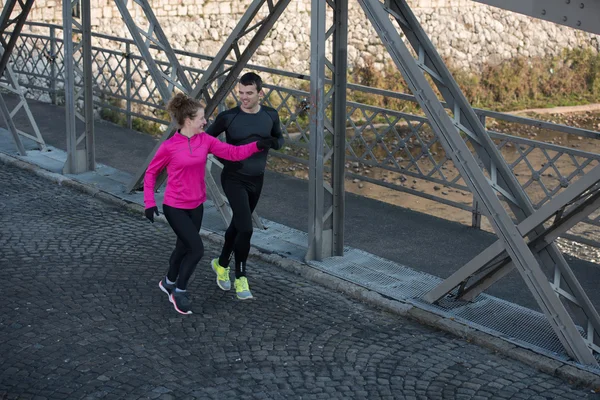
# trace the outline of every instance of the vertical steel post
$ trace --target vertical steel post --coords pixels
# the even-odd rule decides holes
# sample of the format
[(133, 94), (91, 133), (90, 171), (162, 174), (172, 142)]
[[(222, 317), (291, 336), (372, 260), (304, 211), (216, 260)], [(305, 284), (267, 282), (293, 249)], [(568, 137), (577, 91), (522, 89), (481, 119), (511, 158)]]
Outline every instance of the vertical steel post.
[(130, 43), (126, 43), (126, 51), (125, 55), (126, 61), (126, 76), (123, 78), (126, 79), (126, 93), (127, 97), (126, 102), (126, 111), (127, 129), (133, 129), (132, 123), (132, 119), (131, 110), (132, 112), (131, 103), (131, 90), (132, 86), (131, 84), (132, 80), (131, 73), (131, 50)]
[(82, 30), (82, 39), (83, 71), (84, 99), (85, 144), (87, 168), (88, 171), (94, 171), (96, 167), (95, 158), (95, 145), (94, 122), (93, 84), (92, 67), (92, 54), (91, 31), (91, 19), (90, 0), (81, 0)]
[[(473, 195), (472, 214), (472, 227), (476, 228), (481, 229), (481, 223), (482, 217), (480, 204), (477, 198)], [(483, 127), (485, 132), (487, 132), (486, 125), (486, 114), (478, 114), (479, 119)]]
[(50, 29), (50, 52), (49, 56), (51, 80), (50, 84), (51, 90), (51, 100), (52, 104), (57, 105), (57, 92), (56, 83), (57, 79), (56, 56), (57, 49), (56, 38), (56, 29), (52, 26)]
[(63, 0), (62, 4), (63, 10), (63, 31), (64, 69), (65, 73), (64, 78), (65, 108), (66, 123), (67, 143), (67, 160), (64, 167), (64, 173), (76, 173), (77, 169), (77, 144), (76, 127), (75, 104), (74, 92), (75, 88), (75, 77), (73, 55), (72, 5), (71, 0)]
[(344, 248), (345, 188), (345, 161), (346, 127), (347, 114), (346, 109), (347, 85), (347, 56), (348, 34), (348, 0), (335, 0), (334, 18), (333, 57), (333, 85), (334, 89), (333, 100), (333, 114), (332, 118), (334, 127), (333, 154), (332, 159), (332, 177), (333, 199), (332, 204), (333, 208), (332, 217), (333, 244), (332, 255), (343, 256)]
[[(344, 212), (345, 190), (344, 186), (345, 166), (347, 59), (348, 0), (333, 0), (327, 2), (313, 1), (311, 5), (311, 86), (309, 164), (309, 240), (306, 260), (319, 260), (332, 256), (342, 256), (344, 248)], [(331, 183), (324, 181), (325, 167), (329, 162), (331, 166)], [(333, 14), (333, 26), (327, 27), (327, 7), (331, 7)], [(329, 88), (324, 84), (330, 72), (332, 84)], [(331, 111), (331, 120), (326, 114)], [(332, 138), (330, 147), (327, 143)]]
[(325, 84), (326, 38), (326, 2), (321, 0), (311, 0), (311, 52), (310, 75), (310, 115), (309, 130), (310, 134), (309, 153), (309, 179), (308, 248), (306, 258), (310, 260), (322, 260), (324, 256), (324, 242), (327, 238), (323, 237), (324, 193), (323, 185), (324, 171), (324, 164), (323, 160), (326, 99), (324, 97)]
[[(93, 80), (91, 66), (92, 59), (91, 46), (91, 27), (90, 4), (89, 0), (83, 0), (74, 2), (70, 0), (63, 0), (64, 59), (65, 77), (64, 85), (67, 140), (67, 160), (63, 168), (63, 173), (76, 174), (95, 170), (95, 155), (93, 109)], [(85, 125), (84, 131), (78, 138), (77, 133), (77, 118), (84, 121)], [(81, 41), (75, 45), (73, 41), (73, 26), (77, 27), (81, 37)], [(77, 22), (73, 16), (74, 7), (81, 6), (81, 23)], [(77, 112), (77, 102), (82, 96), (84, 105), (83, 116)], [(75, 63), (75, 52), (81, 52), (82, 66), (78, 67)], [(81, 84), (81, 90), (75, 85)], [(84, 148), (78, 148), (82, 142)]]

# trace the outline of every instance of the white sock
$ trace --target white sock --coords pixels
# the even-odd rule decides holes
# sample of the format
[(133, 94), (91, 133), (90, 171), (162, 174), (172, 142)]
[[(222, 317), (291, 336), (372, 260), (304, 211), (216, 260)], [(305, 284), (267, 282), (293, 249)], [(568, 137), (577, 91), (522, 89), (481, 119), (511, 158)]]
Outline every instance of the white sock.
[(165, 280), (168, 285), (172, 285), (176, 283), (171, 281), (167, 278), (169, 277), (165, 277)]
[(186, 290), (178, 289), (180, 288), (175, 288), (175, 290), (177, 293), (186, 292)]

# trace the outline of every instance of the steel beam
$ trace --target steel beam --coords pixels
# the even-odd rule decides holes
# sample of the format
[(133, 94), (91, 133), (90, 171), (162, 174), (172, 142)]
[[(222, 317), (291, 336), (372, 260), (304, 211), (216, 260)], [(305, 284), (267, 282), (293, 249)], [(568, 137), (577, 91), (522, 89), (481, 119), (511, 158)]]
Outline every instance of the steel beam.
[[(532, 239), (528, 245), (533, 251), (537, 253), (596, 209), (600, 204), (600, 191), (598, 187), (600, 183), (600, 165), (591, 171), (548, 202), (536, 212), (519, 224), (517, 228), (522, 237), (529, 235), (536, 227), (549, 221), (555, 216), (555, 221), (540, 235)], [(487, 277), (497, 274), (504, 276), (514, 267), (503, 247), (501, 242), (497, 241), (490, 246), (463, 268), (464, 270), (456, 272), (425, 295), (423, 299), (430, 303), (436, 302), (456, 288), (461, 287), (456, 295), (457, 299), (470, 301), (489, 286), (489, 279), (483, 279), (467, 287), (468, 279), (464, 280), (464, 275), (468, 273), (472, 276), (482, 270), (481, 265), (487, 266), (483, 269)], [(585, 300), (582, 307), (589, 313), (597, 313), (584, 292)], [(567, 273), (569, 286), (575, 286), (579, 283)], [(595, 325), (594, 329), (599, 330), (600, 326)]]
[[(205, 114), (208, 118), (218, 107), (233, 87), (238, 76), (245, 67), (256, 50), (290, 2), (292, 0), (281, 0), (277, 2), (270, 0), (255, 0), (248, 8), (236, 26), (195, 87), (190, 91), (185, 83), (180, 88), (190, 96), (197, 99), (203, 99), (205, 103)], [(147, 167), (160, 145), (174, 134), (176, 126), (172, 123), (167, 129), (140, 169), (126, 188), (130, 192), (143, 187), (143, 178)], [(226, 225), (231, 219), (231, 212), (225, 198), (221, 193), (211, 174), (206, 174), (205, 182), (215, 204), (222, 216)], [(258, 22), (251, 26), (251, 24), (264, 5), (267, 5), (267, 15)], [(172, 58), (176, 59), (165, 37), (161, 32), (160, 39), (163, 49), (170, 49), (166, 54), (172, 54)], [(252, 213), (254, 225), (260, 228), (264, 228), (262, 222), (256, 213)], [(247, 36), (251, 37), (248, 44), (242, 51), (238, 43)], [(150, 52), (146, 50), (142, 54), (149, 66), (153, 61)], [(159, 71), (155, 69), (149, 69), (154, 79), (162, 82)], [(211, 97), (208, 88), (217, 83), (215, 94)], [(224, 70), (225, 60), (235, 59), (234, 63)], [(162, 174), (157, 181), (157, 186), (163, 183), (166, 175)], [(155, 31), (162, 32), (158, 23), (154, 18)], [(130, 22), (130, 31), (137, 32), (137, 27)], [(170, 96), (170, 92), (163, 81), (163, 91)], [(185, 77), (184, 73), (178, 69), (177, 77)], [(149, 16), (151, 12), (150, 7), (146, 5), (146, 12)], [(123, 0), (114, 0), (118, 2)]]
[(333, 108), (332, 112), (333, 130), (333, 140), (331, 161), (332, 167), (331, 172), (332, 206), (331, 221), (326, 227), (331, 226), (332, 234), (332, 246), (330, 254), (336, 256), (343, 256), (345, 239), (344, 231), (345, 209), (345, 148), (346, 144), (347, 96), (348, 36), (348, 0), (336, 0), (333, 9), (334, 13), (333, 22), (334, 26), (333, 39), (333, 57), (332, 64), (334, 69), (332, 73), (333, 77)]
[[(404, 0), (387, 1), (390, 6), (390, 12), (394, 17), (403, 31), (417, 55), (417, 63), (422, 70), (430, 75), (454, 116), (455, 125), (466, 134), (468, 139), (487, 171), (493, 188), (505, 198), (518, 223), (522, 221), (534, 212), (533, 205), (504, 160), (489, 137), (481, 122), (462, 93), (414, 15)], [(565, 297), (563, 291), (559, 289), (561, 282), (569, 276), (573, 276), (572, 272), (558, 248), (552, 243), (537, 254), (542, 265), (549, 270), (554, 269), (554, 282), (551, 286), (557, 295)], [(596, 326), (600, 323), (597, 312), (583, 310), (586, 318), (584, 325)], [(575, 297), (579, 304), (585, 304), (587, 297), (582, 290), (569, 294), (569, 298)], [(537, 237), (542, 234), (544, 230), (542, 226), (538, 226), (530, 234)], [(571, 288), (580, 288), (579, 284), (575, 282), (570, 285)]]
[(473, 0), (481, 3), (519, 13), (529, 16), (563, 25), (600, 35), (600, 25), (598, 21), (600, 17), (600, 0), (501, 0)]
[[(0, 60), (0, 76), (2, 76), (8, 63), (15, 45), (23, 26), (35, 0), (27, 0), (24, 2), (21, 0), (7, 0), (4, 5), (2, 13), (0, 16), (0, 43), (2, 47), (2, 54)], [(4, 39), (7, 34), (10, 34), (8, 41)], [(20, 9), (14, 9), (17, 4)], [(19, 13), (13, 17), (14, 12)]]
[[(1, 46), (0, 69), (0, 77), (3, 75), (8, 65), (12, 52), (24, 24), (34, 2), (34, 0), (27, 0), (24, 2), (20, 0), (7, 0), (4, 5), (0, 19), (0, 42)], [(19, 136), (19, 132), (14, 124), (9, 110), (3, 98), (0, 101), (0, 111), (17, 147), (19, 154), (26, 155), (26, 151), (22, 142)], [(4, 38), (9, 34), (8, 41)], [(15, 9), (18, 4), (19, 8)], [(13, 16), (16, 11), (17, 15)]]
[[(2, 88), (14, 94), (19, 97), (19, 101), (15, 107), (11, 110), (6, 107), (3, 106), (0, 108), (8, 110), (8, 115), (2, 114), (13, 136), (19, 135), (36, 142), (39, 150), (43, 151), (47, 151), (47, 148), (38, 126), (32, 113), (29, 107), (23, 91), (13, 71), (10, 63), (6, 65), (5, 76), (7, 79), (8, 85), (1, 85)], [(27, 133), (17, 128), (12, 121), (13, 117), (22, 109), (25, 113), (33, 130), (33, 134)], [(17, 146), (22, 145), (20, 138), (17, 136), (15, 140)], [(13, 126), (16, 132), (12, 132)], [(7, 118), (11, 120), (9, 122)]]
[[(149, 4), (146, 0), (136, 0), (130, 3), (126, 0), (115, 0), (116, 5), (146, 65), (161, 98), (162, 104), (166, 105), (172, 96), (174, 87), (178, 88), (188, 95), (192, 89), (186, 74), (178, 60), (176, 55)], [(169, 62), (171, 73), (164, 73), (159, 66), (152, 54), (152, 45), (165, 55)], [(139, 26), (132, 16), (128, 7), (128, 3), (138, 5), (146, 19), (146, 26)], [(160, 144), (174, 133), (176, 128), (174, 123), (171, 123), (162, 139), (147, 160), (148, 164)], [(157, 180), (156, 187), (161, 186), (167, 176), (163, 171)], [(213, 192), (218, 189), (212, 185), (212, 178), (208, 178), (209, 192)], [(128, 187), (128, 191), (134, 190)], [(142, 176), (145, 172), (146, 164)]]
[[(310, 121), (308, 246), (306, 260), (320, 260), (332, 256), (342, 256), (344, 245), (344, 199), (345, 149), (347, 44), (348, 18), (348, 0), (333, 0), (326, 2), (318, 0), (313, 0), (311, 4), (311, 86)], [(331, 183), (325, 182), (325, 167), (326, 163), (331, 163)], [(333, 10), (333, 26), (327, 26), (327, 14), (328, 6)], [(327, 84), (328, 75), (332, 75), (331, 84)], [(331, 145), (327, 144), (327, 137), (332, 137)], [(327, 110), (331, 110), (332, 118), (327, 117)], [(330, 38), (331, 45), (327, 46)]]
[[(523, 190), (510, 169), (489, 137), (483, 125), (464, 96), (406, 2), (402, 0), (393, 0), (385, 2), (389, 5), (389, 13), (393, 15), (417, 55), (417, 64), (422, 70), (430, 75), (446, 102), (446, 106), (453, 112), (455, 126), (467, 135), (467, 138), (487, 171), (491, 185), (506, 200), (518, 223), (533, 214), (534, 210), (530, 200)], [(564, 291), (559, 289), (561, 281), (568, 280), (569, 275), (574, 277), (570, 268), (556, 245), (552, 243), (541, 250), (537, 255), (542, 265), (548, 270), (554, 270), (552, 287), (557, 295), (564, 297)], [(573, 282), (568, 286), (577, 291), (565, 297), (577, 299), (578, 304), (585, 304), (587, 297), (577, 282)], [(586, 320), (583, 325), (599, 326), (600, 322), (598, 315), (595, 311), (583, 309)], [(544, 231), (543, 226), (538, 226), (530, 234), (534, 236), (540, 236)], [(488, 284), (494, 283), (488, 280)], [(502, 276), (498, 275), (497, 280)]]
[[(147, 0), (135, 0), (132, 2), (140, 6), (141, 10), (147, 21), (147, 26), (145, 29), (137, 25), (129, 11), (127, 4), (128, 0), (115, 0), (116, 5), (127, 27), (145, 62), (165, 105), (172, 95), (174, 87), (178, 87), (182, 91), (189, 94), (192, 88), (183, 69), (180, 64), (175, 53), (162, 29)], [(159, 67), (151, 53), (151, 44), (159, 48), (165, 55), (168, 59), (172, 74), (163, 73)]]
[(0, 113), (9, 131), (12, 135), (18, 151), (20, 155), (25, 156), (27, 155), (25, 148), (19, 136), (18, 130), (15, 125), (3, 96), (0, 93)]
[[(535, 255), (539, 253), (574, 226), (583, 220), (600, 206), (600, 192), (597, 186), (592, 195), (576, 207), (569, 211), (567, 215), (559, 218), (541, 234), (535, 237), (528, 243)], [(593, 332), (600, 332), (599, 316), (595, 308), (584, 291), (571, 269), (560, 270), (561, 278), (553, 282), (554, 289), (562, 295), (564, 299), (568, 300), (583, 310), (586, 316), (590, 316), (584, 324), (592, 327), (593, 331), (587, 338), (590, 344), (597, 340)], [(499, 279), (505, 276), (514, 269), (514, 265), (506, 254), (502, 253), (495, 262), (497, 266), (488, 270), (481, 268), (486, 273), (473, 284), (461, 291), (457, 298), (467, 301), (471, 301)], [(528, 219), (523, 222), (531, 223)], [(536, 217), (537, 212), (532, 217)]]
[[(324, 150), (325, 112), (327, 106), (325, 96), (326, 29), (326, 2), (319, 0), (311, 0), (311, 52), (310, 75), (310, 90), (311, 94), (309, 116), (310, 120), (309, 125), (310, 138), (309, 149), (309, 181), (308, 250), (305, 259), (312, 260), (321, 260), (323, 257), (325, 237), (324, 238), (323, 214), (325, 203), (323, 186), (324, 170), (323, 154)], [(332, 243), (327, 243), (325, 246), (330, 247)]]
[[(291, 0), (281, 0), (275, 4), (273, 0), (254, 0), (242, 17), (226, 41), (205, 72), (195, 88), (190, 92), (190, 96), (204, 99), (206, 106), (205, 111), (206, 117), (210, 116), (234, 85), (237, 77), (287, 6)], [(145, 170), (162, 142), (172, 136), (174, 132), (174, 127), (170, 126), (152, 151), (127, 187), (128, 192), (142, 188)], [(268, 4), (268, 15), (254, 26), (249, 26), (264, 4)], [(212, 98), (208, 93), (208, 87), (222, 76), (226, 76)], [(253, 33), (254, 35), (242, 53), (238, 44), (241, 39)], [(225, 61), (232, 58), (236, 59), (234, 63), (225, 70), (221, 70), (221, 66), (225, 64)]]
[[(93, 106), (93, 88), (92, 65), (91, 32), (90, 0), (80, 0), (81, 14), (81, 23), (77, 22), (73, 15), (74, 8), (79, 6), (78, 2), (73, 2), (69, 0), (63, 0), (64, 63), (65, 73), (65, 105), (67, 140), (67, 160), (63, 168), (63, 174), (76, 174), (95, 170), (95, 156)], [(82, 120), (85, 125), (84, 132), (77, 137), (77, 128), (76, 119)], [(76, 64), (74, 56), (77, 52), (81, 52), (82, 66), (80, 69)], [(76, 107), (79, 99), (83, 99), (83, 115), (78, 112)], [(81, 34), (81, 40), (78, 44), (73, 42), (74, 30)]]
[[(358, 0), (379, 35), (395, 63), (426, 114), (445, 151), (452, 159), (464, 180), (480, 203), (485, 214), (489, 219), (496, 233), (555, 332), (568, 353), (580, 363), (598, 365), (596, 360), (545, 276), (538, 262), (502, 205), (494, 190), (498, 191), (513, 204), (515, 209), (521, 209), (521, 220), (526, 211), (533, 212), (531, 204), (520, 187), (467, 101), (405, 1), (399, 0), (386, 1), (387, 7), (377, 0)], [(430, 75), (454, 114), (454, 121), (447, 113), (423, 74), (424, 71)], [(487, 179), (460, 133), (465, 133), (475, 148), (484, 166), (489, 172), (491, 179)], [(394, 17), (415, 50), (416, 60), (412, 55), (389, 18)]]

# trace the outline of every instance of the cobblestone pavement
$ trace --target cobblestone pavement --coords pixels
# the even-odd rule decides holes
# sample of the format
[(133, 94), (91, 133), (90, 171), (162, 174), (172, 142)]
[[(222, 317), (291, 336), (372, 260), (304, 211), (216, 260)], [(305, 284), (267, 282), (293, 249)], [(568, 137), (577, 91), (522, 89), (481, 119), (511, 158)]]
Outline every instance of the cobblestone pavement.
[(243, 303), (234, 299), (232, 293), (218, 290), (208, 262), (219, 250), (211, 244), (188, 289), (193, 293), (195, 315), (177, 315), (157, 285), (165, 270), (175, 238), (167, 224), (150, 224), (140, 216), (115, 207), (12, 166), (0, 165), (0, 269), (2, 300), (0, 304), (0, 399), (75, 399), (88, 398), (125, 399), (149, 398), (170, 399), (505, 399), (583, 399), (595, 397), (588, 389), (572, 387), (566, 382), (447, 334), (356, 302), (271, 265), (250, 263), (250, 284), (257, 299)]

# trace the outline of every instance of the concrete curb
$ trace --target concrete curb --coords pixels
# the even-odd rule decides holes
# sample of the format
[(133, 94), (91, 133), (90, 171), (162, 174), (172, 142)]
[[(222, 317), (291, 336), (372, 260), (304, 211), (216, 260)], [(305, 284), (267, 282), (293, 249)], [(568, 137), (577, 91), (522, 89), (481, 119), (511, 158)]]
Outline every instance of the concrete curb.
[[(502, 354), (575, 385), (592, 388), (594, 392), (600, 391), (600, 375), (581, 368), (573, 364), (561, 361), (519, 346), (497, 337), (475, 329), (464, 324), (403, 302), (388, 298), (376, 292), (320, 271), (305, 263), (260, 250), (253, 247), (250, 254), (252, 258), (274, 265), (328, 288), (342, 293), (356, 300), (397, 315), (410, 318), (422, 324), (444, 331), (491, 350)], [(28, 163), (5, 153), (0, 152), (0, 163), (14, 166), (30, 171), (35, 174), (63, 186), (69, 187), (92, 196), (106, 203), (124, 208), (141, 216), (144, 210), (143, 206), (136, 203), (126, 201), (111, 194), (57, 173), (46, 170), (36, 165)], [(223, 245), (223, 236), (203, 228), (200, 233), (203, 239), (217, 245)], [(166, 224), (166, 219), (161, 215), (156, 219)]]

